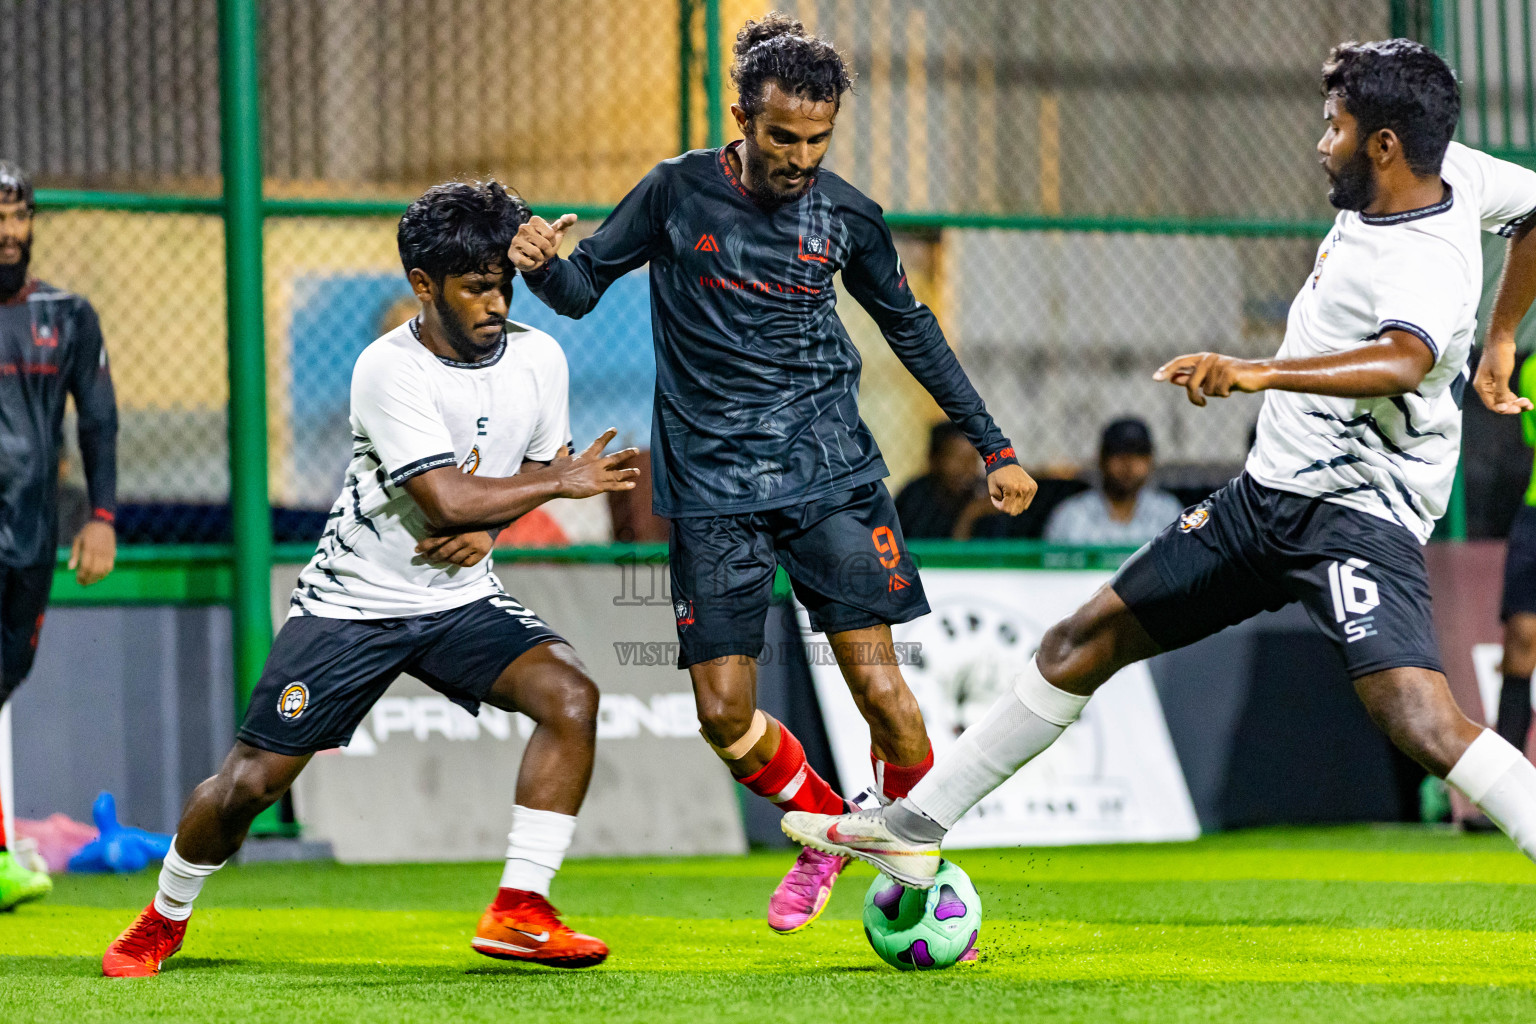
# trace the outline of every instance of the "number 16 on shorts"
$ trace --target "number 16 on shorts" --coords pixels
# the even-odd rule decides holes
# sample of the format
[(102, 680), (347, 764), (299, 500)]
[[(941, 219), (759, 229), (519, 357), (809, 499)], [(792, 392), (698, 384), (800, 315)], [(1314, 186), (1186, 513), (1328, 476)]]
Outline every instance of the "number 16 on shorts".
[(1336, 621), (1343, 626), (1345, 641), (1351, 643), (1377, 634), (1374, 624), (1374, 615), (1369, 614), (1380, 605), (1379, 589), (1376, 582), (1357, 574), (1371, 564), (1361, 559), (1351, 558), (1344, 562), (1331, 562), (1327, 568)]

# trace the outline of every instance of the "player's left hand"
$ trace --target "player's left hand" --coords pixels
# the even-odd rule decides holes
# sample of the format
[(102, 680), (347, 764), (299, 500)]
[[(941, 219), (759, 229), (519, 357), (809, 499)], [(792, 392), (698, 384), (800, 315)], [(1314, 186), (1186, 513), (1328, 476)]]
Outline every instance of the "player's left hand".
[(1029, 507), (1038, 489), (1038, 484), (1022, 467), (1014, 463), (1008, 463), (991, 472), (987, 478), (988, 491), (993, 506), (1011, 516), (1016, 516)]
[(1533, 409), (1532, 402), (1512, 391), (1509, 382), (1514, 372), (1515, 346), (1512, 339), (1502, 343), (1489, 338), (1484, 346), (1473, 381), (1473, 386), (1485, 406), (1496, 413), (1513, 415)]
[(1205, 407), (1207, 397), (1227, 397), (1234, 391), (1242, 392), (1260, 390), (1257, 378), (1257, 368), (1252, 361), (1232, 357), (1213, 352), (1199, 352), (1180, 356), (1165, 363), (1152, 375), (1155, 381), (1165, 381), (1186, 388), (1189, 400), (1197, 406)]
[(84, 587), (98, 582), (110, 573), (114, 567), (116, 549), (115, 532), (111, 524), (98, 520), (92, 520), (83, 527), (73, 540), (68, 567), (76, 572), (77, 582)]
[(449, 564), (467, 567), (476, 565), (492, 551), (493, 542), (490, 532), (483, 530), (477, 530), (462, 534), (425, 538), (416, 545), (416, 551), (425, 561), (435, 564)]

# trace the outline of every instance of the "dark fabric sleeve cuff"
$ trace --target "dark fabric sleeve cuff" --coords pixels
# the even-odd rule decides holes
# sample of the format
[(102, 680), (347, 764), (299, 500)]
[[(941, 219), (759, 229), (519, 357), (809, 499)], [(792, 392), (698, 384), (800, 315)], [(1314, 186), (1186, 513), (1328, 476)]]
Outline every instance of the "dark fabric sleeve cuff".
[(541, 268), (533, 272), (523, 271), (518, 271), (530, 288), (538, 289), (548, 282), (552, 267), (562, 258), (556, 255)]
[(1015, 450), (1010, 441), (1003, 446), (995, 449), (989, 453), (983, 453), (986, 472), (990, 473), (1008, 464), (1018, 464)]
[(115, 523), (115, 508), (98, 506), (93, 509), (90, 518), (94, 521), (104, 522), (110, 525)]
[(411, 478), (434, 469), (457, 465), (457, 460), (454, 453), (448, 452), (417, 460), (393, 472), (390, 478), (393, 485), (400, 486)]
[(1503, 237), (1511, 237), (1534, 218), (1536, 218), (1536, 209), (1505, 223), (1496, 233)]
[(1438, 347), (1429, 333), (1422, 328), (1409, 322), (1398, 320), (1384, 320), (1379, 323), (1378, 336), (1392, 330), (1402, 331), (1413, 335), (1423, 342), (1430, 350), (1434, 359), (1438, 361), (1440, 354)]

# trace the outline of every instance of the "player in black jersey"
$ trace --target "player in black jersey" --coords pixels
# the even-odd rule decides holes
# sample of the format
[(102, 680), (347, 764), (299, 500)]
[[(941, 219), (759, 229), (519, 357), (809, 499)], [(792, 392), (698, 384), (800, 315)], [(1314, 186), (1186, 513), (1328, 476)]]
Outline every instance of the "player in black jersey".
[[(25, 678), (33, 662), (52, 581), (56, 554), (57, 491), (65, 395), (73, 395), (78, 415), (78, 438), (93, 510), (90, 520), (73, 539), (70, 566), (84, 586), (98, 581), (110, 572), (114, 561), (116, 405), (98, 318), (87, 300), (29, 277), (35, 203), (32, 184), (17, 166), (0, 160), (0, 708)], [(45, 894), (52, 888), (46, 874), (27, 870), (7, 849), (3, 811), (0, 807), (0, 911)]]
[[(740, 99), (731, 109), (744, 138), (720, 149), (690, 152), (657, 165), (567, 261), (555, 254), (572, 215), (549, 224), (537, 217), (520, 229), (510, 253), (535, 294), (563, 316), (582, 317), (615, 279), (648, 262), (657, 369), (652, 432), (655, 512), (672, 520), (670, 561), (681, 665), (690, 669), (703, 735), (743, 785), (789, 809), (843, 809), (845, 802), (807, 765), (802, 747), (788, 730), (755, 708), (755, 668), (776, 568), (783, 564), (814, 628), (827, 634), (856, 702), (870, 725), (877, 790), (883, 801), (903, 796), (933, 762), (921, 713), (895, 662), (889, 627), (929, 611), (884, 479), (888, 469), (856, 406), (861, 359), (836, 313), (835, 275), (877, 323), (891, 347), (985, 459), (993, 504), (1016, 515), (1032, 501), (1035, 487), (951, 351), (932, 313), (915, 298), (879, 206), (837, 175), (820, 169), (850, 75), (838, 51), (782, 15), (746, 25), (737, 37), (733, 72)], [(769, 901), (769, 924), (782, 933), (806, 926), (820, 914), (845, 860), (807, 849)]]

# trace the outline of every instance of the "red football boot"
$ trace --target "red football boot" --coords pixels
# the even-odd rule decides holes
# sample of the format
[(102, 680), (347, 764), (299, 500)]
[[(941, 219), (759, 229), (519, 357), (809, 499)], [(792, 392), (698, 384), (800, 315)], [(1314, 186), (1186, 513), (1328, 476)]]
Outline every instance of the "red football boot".
[(601, 940), (575, 932), (559, 920), (558, 913), (541, 894), (526, 891), (503, 888), (481, 918), (472, 945), (477, 952), (493, 958), (528, 962), (563, 968), (580, 968), (598, 965), (606, 959), (609, 949)]
[(103, 957), (102, 970), (106, 977), (150, 977), (159, 974), (162, 962), (181, 949), (188, 922), (171, 920), (161, 915), (151, 903), (119, 937), (110, 944)]

